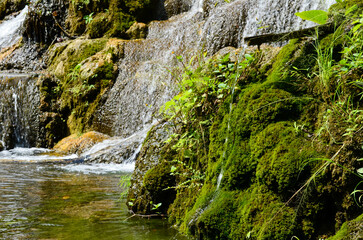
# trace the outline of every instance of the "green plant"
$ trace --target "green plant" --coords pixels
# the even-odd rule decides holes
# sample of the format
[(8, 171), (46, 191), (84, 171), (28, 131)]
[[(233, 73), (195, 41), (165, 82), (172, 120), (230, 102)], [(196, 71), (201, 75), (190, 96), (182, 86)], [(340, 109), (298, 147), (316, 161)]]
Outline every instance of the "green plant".
[[(120, 177), (119, 186), (121, 190), (120, 199), (125, 199), (127, 196), (129, 187), (131, 186), (131, 175), (129, 174), (125, 175), (123, 175)], [(128, 205), (131, 206), (134, 204), (131, 202), (129, 202)]]
[(161, 206), (162, 204), (163, 203), (154, 204), (153, 201), (150, 201), (150, 205), (152, 206), (151, 210), (154, 211), (158, 210)]
[(320, 91), (321, 93), (325, 91), (329, 92), (331, 77), (333, 73), (332, 69), (333, 61), (333, 57), (332, 59), (333, 53), (333, 42), (329, 47), (325, 48), (321, 47), (321, 45), (320, 41), (316, 40), (314, 47), (315, 47), (317, 54), (317, 58), (316, 58), (318, 66), (319, 73), (318, 74), (319, 79), (319, 83), (321, 87)]
[(87, 15), (85, 15), (83, 19), (85, 20), (86, 25), (90, 24), (93, 20), (93, 13), (94, 15), (93, 11), (91, 14)]
[[(185, 158), (191, 159), (198, 154), (199, 146), (203, 144), (202, 153), (207, 156), (206, 137), (205, 129), (209, 127), (213, 121), (213, 115), (218, 109), (220, 105), (234, 90), (238, 88), (236, 84), (240, 76), (238, 72), (246, 68), (254, 59), (251, 55), (245, 54), (243, 62), (231, 62), (228, 54), (216, 60), (205, 60), (205, 53), (200, 56), (192, 58), (188, 65), (184, 63), (183, 56), (176, 56), (177, 60), (181, 63), (183, 73), (181, 78), (178, 77), (180, 93), (162, 107), (160, 111), (168, 121), (172, 123), (175, 128), (175, 132), (167, 141), (167, 143), (175, 142), (172, 148), (178, 152), (181, 160)], [(193, 68), (196, 59), (197, 67)], [(181, 127), (178, 131), (177, 126)]]
[(320, 10), (308, 10), (310, 11), (305, 11), (296, 13), (294, 14), (302, 19), (314, 22), (318, 24), (324, 24), (327, 22), (328, 18), (328, 14), (326, 11)]
[(176, 189), (187, 188), (201, 187), (203, 184), (205, 177), (206, 176), (200, 172), (202, 171), (193, 168), (189, 166), (185, 163), (181, 161), (175, 160), (173, 161), (176, 165), (172, 165), (170, 171), (170, 175), (177, 176), (181, 179), (181, 182), (177, 185), (178, 186), (166, 188), (168, 189), (172, 188)]

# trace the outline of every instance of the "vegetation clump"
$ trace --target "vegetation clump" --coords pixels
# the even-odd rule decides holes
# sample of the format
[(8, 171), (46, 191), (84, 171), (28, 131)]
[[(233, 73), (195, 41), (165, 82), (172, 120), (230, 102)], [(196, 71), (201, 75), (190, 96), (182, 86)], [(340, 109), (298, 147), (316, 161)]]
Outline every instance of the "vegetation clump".
[(69, 15), (66, 21), (67, 29), (69, 29), (71, 34), (76, 35), (80, 35), (85, 33), (91, 38), (97, 38), (105, 36), (110, 37), (128, 38), (127, 31), (135, 21), (143, 22), (147, 22), (153, 19), (152, 13), (157, 4), (154, 0), (129, 0), (125, 1), (113, 0), (87, 1), (89, 0), (71, 0), (69, 8)]
[[(169, 185), (163, 184), (163, 189), (175, 189), (175, 199), (168, 207), (169, 219), (185, 233), (201, 239), (306, 239), (325, 238), (337, 234), (331, 239), (338, 239), (352, 229), (360, 219), (362, 202), (362, 172), (361, 159), (363, 138), (361, 125), (362, 117), (362, 45), (363, 17), (360, 5), (340, 3), (335, 6), (342, 9), (336, 18), (345, 19), (332, 35), (318, 36), (314, 39), (293, 39), (274, 55), (270, 63), (262, 60), (273, 51), (269, 47), (240, 54), (239, 61), (233, 60), (234, 49), (224, 56), (204, 60), (203, 55), (196, 57), (187, 64), (181, 56), (177, 57), (184, 73), (178, 80), (180, 91), (174, 99), (165, 104), (161, 111), (174, 129), (158, 156), (160, 165), (154, 165), (145, 176), (144, 181), (163, 167), (163, 173), (158, 174), (157, 182), (164, 182), (171, 177), (175, 177)], [(147, 181), (148, 188), (155, 188), (156, 181)], [(145, 210), (145, 205), (139, 204), (136, 210)], [(142, 193), (136, 197), (143, 199)], [(153, 199), (153, 192), (148, 192)]]

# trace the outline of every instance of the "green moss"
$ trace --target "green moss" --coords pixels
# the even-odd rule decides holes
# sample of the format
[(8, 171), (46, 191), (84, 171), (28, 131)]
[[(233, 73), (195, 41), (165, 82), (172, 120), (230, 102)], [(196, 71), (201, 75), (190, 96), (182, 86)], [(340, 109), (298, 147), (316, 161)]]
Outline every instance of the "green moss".
[(252, 239), (290, 239), (293, 235), (296, 228), (294, 211), (292, 208), (284, 206), (279, 197), (270, 191), (264, 186), (254, 185), (249, 189), (239, 194), (235, 200), (235, 205), (237, 205), (237, 209), (236, 213), (239, 220), (232, 224), (229, 239), (245, 239), (249, 234)]
[(281, 49), (278, 55), (274, 58), (272, 68), (268, 73), (267, 81), (270, 82), (276, 82), (283, 81), (285, 77), (286, 79), (286, 75), (288, 68), (288, 62), (290, 62), (292, 58), (294, 53), (299, 45), (299, 40), (297, 39), (292, 39), (294, 40), (290, 40), (288, 44)]
[(288, 189), (293, 189), (299, 179), (306, 179), (302, 171), (305, 163), (316, 155), (315, 151), (309, 149), (310, 143), (303, 138), (298, 136), (296, 131), (289, 122), (279, 122), (270, 125), (254, 137), (251, 140), (251, 149), (253, 149), (252, 155), (256, 158), (259, 159), (256, 172), (257, 181), (266, 185), (270, 189), (283, 196), (289, 197), (289, 194), (286, 194)]
[[(80, 35), (85, 33), (92, 38), (104, 37), (102, 36), (127, 38), (126, 30), (136, 21), (145, 22), (152, 20), (153, 16), (152, 14), (157, 5), (156, 0), (132, 0), (120, 1), (116, 0), (102, 1), (104, 0), (98, 1), (73, 0), (70, 5), (68, 18), (67, 19), (68, 28), (73, 35)], [(84, 18), (91, 15), (92, 13), (92, 20), (86, 25)]]
[(233, 192), (229, 192), (219, 191), (216, 195), (211, 201), (209, 205), (203, 209), (195, 223), (198, 231), (194, 235), (200, 236), (201, 239), (227, 239), (229, 235), (231, 230), (231, 226), (236, 220), (237, 215), (236, 215), (235, 194), (237, 194)]
[(363, 219), (363, 214), (362, 214), (355, 219), (344, 223), (341, 227), (339, 231), (333, 236), (327, 239), (330, 240), (342, 240), (355, 239), (359, 239), (362, 237), (363, 229), (362, 231)]
[[(145, 190), (152, 194), (151, 201), (155, 204), (162, 203), (161, 207), (158, 210), (165, 213), (167, 210), (170, 204), (174, 201), (175, 197), (175, 189), (169, 189), (167, 187), (176, 186), (175, 177), (170, 174), (171, 165), (169, 162), (163, 161), (162, 163), (147, 171), (144, 177), (143, 182), (143, 186)], [(149, 213), (151, 210), (149, 208)]]

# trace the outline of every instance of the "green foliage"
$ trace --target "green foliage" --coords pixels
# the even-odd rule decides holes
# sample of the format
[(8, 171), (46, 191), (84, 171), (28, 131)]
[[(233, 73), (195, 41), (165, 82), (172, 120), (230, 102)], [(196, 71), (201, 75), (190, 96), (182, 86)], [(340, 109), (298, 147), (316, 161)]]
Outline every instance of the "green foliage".
[[(120, 177), (119, 186), (121, 188), (120, 199), (125, 199), (127, 196), (128, 190), (131, 185), (131, 175), (129, 174), (127, 175), (123, 175)], [(132, 202), (131, 202), (130, 201), (129, 206), (130, 204), (132, 205)]]
[(93, 17), (92, 17), (94, 13), (93, 11), (91, 14), (87, 15), (85, 15), (83, 19), (85, 20), (86, 25), (90, 24), (93, 20)]
[(185, 163), (181, 161), (175, 160), (173, 161), (175, 164), (171, 166), (170, 173), (171, 175), (176, 176), (179, 178), (179, 183), (174, 187), (168, 187), (169, 190), (169, 188), (173, 188), (177, 190), (183, 188), (192, 188), (201, 187), (203, 184), (205, 178), (204, 174), (202, 174), (200, 170), (197, 170), (189, 166)]
[(314, 22), (318, 24), (324, 24), (327, 22), (328, 18), (328, 12), (321, 10), (308, 10), (310, 11), (306, 11), (295, 13), (295, 15), (303, 19), (304, 20), (306, 20)]
[[(239, 63), (231, 62), (228, 54), (216, 60), (204, 60), (205, 55), (200, 56), (197, 60), (198, 66), (193, 70), (193, 66), (195, 58), (192, 58), (188, 66), (185, 65), (181, 56), (176, 57), (183, 66), (183, 74), (179, 84), (180, 93), (162, 107), (161, 112), (168, 121), (172, 122), (174, 126), (184, 126), (180, 129), (184, 132), (177, 131), (167, 142), (176, 141), (172, 148), (178, 152), (180, 161), (186, 158), (191, 159), (201, 153), (206, 155), (207, 151), (207, 132), (204, 130), (209, 127), (213, 120), (213, 114), (217, 111), (221, 103), (229, 96), (236, 86), (233, 82), (238, 81), (239, 75), (254, 59), (251, 55), (246, 54), (243, 61)], [(201, 148), (197, 147), (203, 145), (202, 152), (197, 151)]]

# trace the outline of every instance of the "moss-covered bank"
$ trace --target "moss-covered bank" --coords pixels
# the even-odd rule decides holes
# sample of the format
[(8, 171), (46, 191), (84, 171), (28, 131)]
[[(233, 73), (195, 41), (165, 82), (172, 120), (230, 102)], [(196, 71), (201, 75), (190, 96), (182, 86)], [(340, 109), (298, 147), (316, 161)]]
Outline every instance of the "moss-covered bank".
[[(361, 102), (363, 69), (362, 62), (362, 27), (352, 28), (352, 22), (357, 19), (356, 27), (362, 19), (360, 4), (353, 8), (354, 2), (346, 1), (335, 6), (338, 10), (335, 18), (347, 18), (334, 34), (313, 39), (294, 39), (276, 52), (276, 48), (267, 47), (249, 53), (242, 62), (236, 63), (233, 56), (238, 51), (232, 51), (229, 55), (205, 62), (192, 71), (186, 67), (180, 94), (165, 106), (166, 118), (177, 127), (172, 130), (173, 135), (159, 148), (156, 155), (151, 151), (137, 160), (139, 170), (135, 172), (129, 194), (129, 201), (138, 204), (130, 204), (134, 212), (150, 212), (150, 198), (163, 204), (163, 212), (169, 214), (170, 222), (177, 225), (181, 231), (198, 239), (291, 239), (295, 237), (301, 239), (324, 239), (337, 233), (336, 239), (350, 231), (357, 231), (356, 236), (362, 235), (360, 192), (351, 193), (356, 190), (361, 190), (359, 183), (363, 178), (356, 172), (363, 167), (361, 162), (363, 138), (361, 125), (363, 117)], [(150, 132), (144, 148), (156, 138), (154, 132)], [(157, 159), (150, 165), (144, 162), (148, 158)], [(168, 198), (162, 198), (163, 191), (169, 191)], [(327, 59), (332, 65), (320, 64)], [(345, 16), (345, 9), (351, 9)]]

